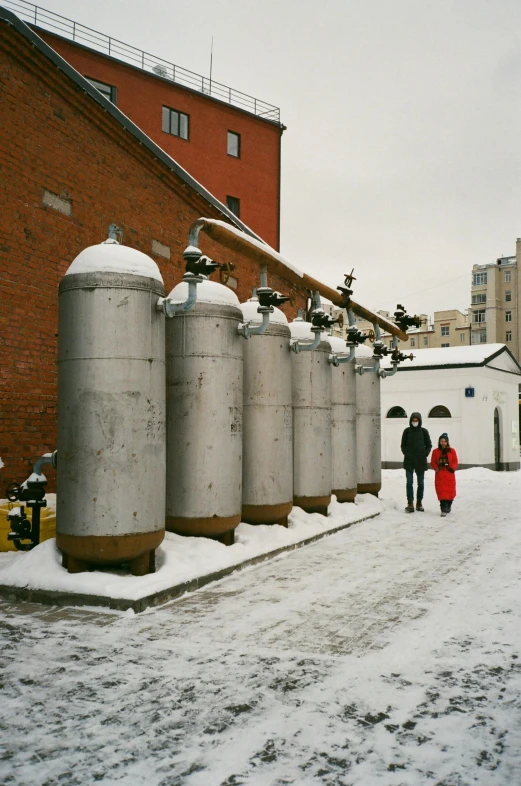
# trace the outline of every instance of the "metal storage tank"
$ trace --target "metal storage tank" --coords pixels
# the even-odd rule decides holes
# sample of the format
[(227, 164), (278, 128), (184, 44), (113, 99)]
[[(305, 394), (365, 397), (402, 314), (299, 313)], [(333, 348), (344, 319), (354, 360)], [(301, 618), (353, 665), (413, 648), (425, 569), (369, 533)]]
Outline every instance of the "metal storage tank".
[(154, 551), (164, 538), (165, 475), (165, 383), (164, 316), (156, 310), (158, 299), (165, 294), (160, 272), (154, 261), (139, 251), (109, 240), (81, 252), (70, 266), (59, 286), (58, 442), (60, 464), (57, 479), (57, 546), (64, 554), (64, 564), (70, 572), (84, 570), (91, 564), (130, 562), (131, 571), (138, 575), (154, 571)]
[[(287, 526), (287, 517), (293, 506), (292, 392), (291, 383), (290, 331), (286, 317), (280, 309), (274, 308), (267, 331), (261, 335), (253, 335), (244, 344), (244, 384), (242, 520), (251, 524), (266, 523), (280, 523)], [(262, 317), (256, 312), (260, 301), (255, 297), (241, 305), (244, 322), (259, 324)]]
[[(331, 500), (332, 478), (331, 443), (331, 371), (329, 359), (331, 352), (325, 333), (315, 350), (291, 353), (292, 375), (293, 434), (294, 480), (294, 504), (309, 512), (316, 512), (326, 515)], [(312, 342), (315, 337), (311, 324), (300, 319), (295, 319), (290, 325), (292, 340)]]
[[(374, 371), (370, 371), (362, 374), (356, 372), (357, 447), (358, 471), (358, 493), (370, 493), (377, 496), (381, 488), (381, 424), (380, 375)], [(357, 367), (374, 368), (378, 362), (373, 359), (371, 351), (367, 347), (359, 346), (356, 351), (356, 361)]]
[[(350, 362), (342, 362), (336, 367), (331, 365), (332, 399), (331, 436), (332, 456), (332, 492), (339, 502), (353, 502), (357, 493), (358, 474), (357, 459), (356, 414), (356, 362), (354, 356)], [(334, 336), (327, 339), (334, 354), (340, 356), (349, 356), (350, 351), (343, 339)]]
[[(197, 288), (197, 301), (190, 311), (177, 315), (166, 323), (167, 403), (167, 462), (166, 529), (184, 535), (214, 537), (228, 544), (233, 543), (233, 532), (241, 518), (242, 484), (243, 349), (244, 340), (238, 330), (242, 317), (239, 301), (232, 290), (218, 283), (205, 279)], [(183, 281), (173, 289), (169, 296), (174, 301), (185, 301), (189, 288)]]

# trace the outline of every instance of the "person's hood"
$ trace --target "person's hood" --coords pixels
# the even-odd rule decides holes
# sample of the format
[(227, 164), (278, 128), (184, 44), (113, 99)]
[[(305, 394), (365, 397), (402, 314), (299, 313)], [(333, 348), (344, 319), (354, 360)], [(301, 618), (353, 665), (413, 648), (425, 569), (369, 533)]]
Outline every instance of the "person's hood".
[(410, 417), (409, 422), (409, 424), (412, 428), (412, 420), (414, 419), (418, 419), (419, 421), (419, 427), (423, 426), (422, 425), (422, 417), (420, 413), (418, 412), (413, 412)]

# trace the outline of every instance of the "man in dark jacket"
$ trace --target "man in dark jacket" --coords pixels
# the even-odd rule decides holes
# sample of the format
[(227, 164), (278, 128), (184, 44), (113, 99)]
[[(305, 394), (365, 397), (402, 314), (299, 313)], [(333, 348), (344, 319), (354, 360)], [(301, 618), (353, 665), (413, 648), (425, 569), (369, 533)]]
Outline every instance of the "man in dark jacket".
[(432, 448), (432, 444), (428, 430), (422, 427), (422, 418), (420, 413), (414, 412), (410, 416), (409, 427), (404, 430), (401, 442), (401, 449), (404, 456), (404, 461), (403, 465), (406, 471), (406, 485), (408, 505), (405, 509), (408, 512), (414, 512), (414, 493), (413, 484), (415, 471), (417, 478), (417, 493), (416, 510), (425, 511), (422, 504), (424, 489), (424, 475), (427, 468), (427, 459)]

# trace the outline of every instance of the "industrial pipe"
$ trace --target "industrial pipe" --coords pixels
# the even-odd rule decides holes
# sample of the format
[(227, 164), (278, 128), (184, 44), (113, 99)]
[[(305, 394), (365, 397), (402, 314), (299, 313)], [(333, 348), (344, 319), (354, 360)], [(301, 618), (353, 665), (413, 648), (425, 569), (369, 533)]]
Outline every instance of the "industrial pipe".
[[(231, 225), (215, 219), (200, 218), (191, 226), (189, 234), (189, 246), (198, 247), (199, 235), (202, 229), (210, 237), (229, 249), (237, 251), (244, 256), (261, 264), (265, 264), (269, 270), (294, 284), (318, 292), (337, 306), (345, 307), (345, 300), (343, 295), (337, 291), (303, 273), (292, 265), (277, 252), (257, 238), (249, 236)], [(378, 323), (381, 328), (405, 341), (408, 336), (397, 325), (350, 299), (349, 307), (359, 316), (373, 323)]]
[[(312, 326), (310, 331), (315, 334), (312, 342), (301, 342), (297, 339), (292, 339), (290, 343), (293, 351), (297, 354), (303, 351), (310, 351), (316, 349), (319, 345), (321, 341), (322, 327), (318, 326)], [(299, 321), (298, 318), (293, 321)]]
[(33, 473), (37, 475), (41, 475), (42, 473), (43, 466), (49, 464), (56, 468), (57, 468), (57, 450), (52, 453), (47, 453), (42, 456), (38, 459), (34, 465), (33, 469)]
[(329, 361), (332, 365), (337, 366), (344, 363), (348, 363), (352, 361), (355, 357), (356, 353), (356, 345), (349, 346), (349, 355), (331, 354), (329, 357)]
[(188, 296), (186, 300), (182, 302), (173, 301), (170, 297), (159, 298), (156, 305), (157, 310), (164, 313), (166, 317), (171, 318), (179, 313), (183, 313), (192, 309), (197, 299), (197, 285), (205, 280), (202, 275), (198, 275), (188, 272), (183, 275), (183, 282), (188, 283)]
[[(378, 373), (381, 378), (387, 378), (393, 376), (397, 373), (399, 361), (397, 360), (392, 360), (392, 370), (388, 370), (384, 369), (379, 370)], [(395, 337), (393, 337), (392, 346), (393, 344), (393, 350), (397, 349), (398, 345), (398, 339)]]

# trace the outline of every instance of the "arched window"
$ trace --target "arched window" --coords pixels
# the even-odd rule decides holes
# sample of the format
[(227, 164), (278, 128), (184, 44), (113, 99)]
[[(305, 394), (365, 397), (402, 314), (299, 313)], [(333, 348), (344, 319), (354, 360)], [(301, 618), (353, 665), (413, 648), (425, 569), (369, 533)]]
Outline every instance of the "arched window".
[(387, 418), (406, 418), (407, 414), (405, 410), (400, 406), (394, 406), (389, 410), (387, 414)]
[(451, 418), (451, 414), (448, 408), (442, 405), (438, 405), (433, 407), (429, 413), (428, 418)]

